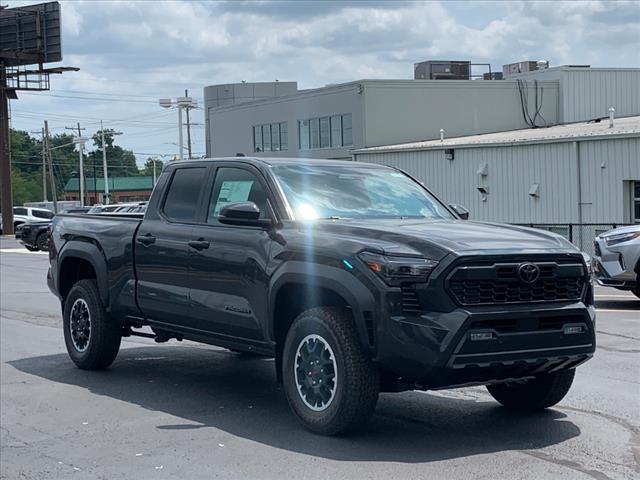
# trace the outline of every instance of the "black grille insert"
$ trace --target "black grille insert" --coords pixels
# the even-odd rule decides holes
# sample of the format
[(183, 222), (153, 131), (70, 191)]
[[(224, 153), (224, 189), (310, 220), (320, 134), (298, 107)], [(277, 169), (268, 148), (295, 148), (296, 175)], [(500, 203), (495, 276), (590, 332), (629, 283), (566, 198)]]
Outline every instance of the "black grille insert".
[(518, 269), (521, 263), (497, 263), (489, 265), (485, 264), (476, 265), (472, 264), (467, 264), (456, 267), (448, 279), (448, 287), (455, 300), (462, 305), (482, 305), (516, 303), (548, 302), (578, 300), (582, 298), (585, 287), (585, 279), (583, 266), (577, 263), (534, 262), (538, 266), (540, 274), (538, 279), (532, 283), (528, 283), (520, 279), (518, 275)]
[(535, 331), (562, 330), (565, 324), (578, 323), (583, 323), (584, 319), (580, 316), (554, 316), (550, 317), (535, 318), (503, 319), (477, 320), (470, 325), (470, 329), (484, 330), (489, 329), (497, 331), (499, 333), (505, 333)]

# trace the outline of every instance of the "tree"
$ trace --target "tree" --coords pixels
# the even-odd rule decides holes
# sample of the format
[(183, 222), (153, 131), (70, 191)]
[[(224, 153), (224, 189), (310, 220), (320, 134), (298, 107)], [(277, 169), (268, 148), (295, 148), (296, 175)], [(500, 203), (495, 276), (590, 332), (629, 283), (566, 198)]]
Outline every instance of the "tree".
[(13, 201), (14, 205), (22, 205), (26, 202), (29, 202), (42, 200), (42, 190), (41, 177), (39, 181), (35, 178), (23, 174), (21, 171), (14, 167), (12, 170), (12, 181)]
[[(122, 147), (115, 145), (114, 136), (115, 131), (112, 129), (105, 129), (105, 139), (107, 163), (109, 176), (139, 176), (140, 172), (136, 163), (136, 157), (132, 151), (123, 149)], [(101, 135), (97, 133), (92, 136), (95, 150), (87, 154), (88, 161), (88, 165), (93, 165), (93, 161), (102, 165), (102, 154)], [(85, 175), (93, 176), (93, 171), (86, 170)]]
[(155, 162), (156, 171), (156, 175), (159, 176), (165, 164), (159, 159), (153, 157), (149, 157), (146, 161), (144, 166), (142, 170), (142, 174), (146, 176), (153, 176), (153, 167)]

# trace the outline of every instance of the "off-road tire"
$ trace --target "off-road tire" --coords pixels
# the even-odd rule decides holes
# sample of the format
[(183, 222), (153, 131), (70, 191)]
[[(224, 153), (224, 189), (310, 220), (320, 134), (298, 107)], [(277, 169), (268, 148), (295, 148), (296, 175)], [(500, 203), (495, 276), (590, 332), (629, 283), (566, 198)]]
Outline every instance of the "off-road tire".
[(540, 375), (533, 379), (529, 380), (524, 383), (511, 383), (488, 385), (487, 388), (492, 397), (504, 406), (511, 409), (523, 411), (530, 411), (541, 410), (553, 406), (562, 400), (568, 392), (573, 382), (575, 373), (575, 369), (570, 369), (557, 372)]
[(38, 250), (42, 251), (47, 252), (49, 251), (48, 234), (45, 232), (41, 232), (36, 238), (35, 246), (36, 246)]
[[(121, 341), (121, 328), (118, 323), (110, 319), (101, 301), (95, 280), (84, 279), (79, 281), (74, 285), (66, 298), (63, 319), (64, 338), (68, 353), (71, 359), (79, 368), (87, 370), (97, 370), (107, 368), (115, 359), (118, 353)], [(87, 306), (90, 316), (90, 334), (85, 351), (79, 351), (74, 344), (71, 333), (70, 323), (73, 305), (79, 299), (83, 299)]]
[[(371, 416), (376, 406), (380, 385), (379, 373), (359, 341), (350, 312), (345, 309), (333, 307), (316, 307), (303, 312), (296, 318), (287, 334), (283, 352), (283, 386), (291, 409), (303, 426), (316, 433), (326, 435), (335, 435), (347, 433), (363, 426)], [(301, 342), (309, 335), (319, 335), (329, 346), (333, 352), (337, 369), (337, 379), (333, 396), (324, 410), (316, 412), (306, 404), (298, 390), (296, 371), (296, 359)]]

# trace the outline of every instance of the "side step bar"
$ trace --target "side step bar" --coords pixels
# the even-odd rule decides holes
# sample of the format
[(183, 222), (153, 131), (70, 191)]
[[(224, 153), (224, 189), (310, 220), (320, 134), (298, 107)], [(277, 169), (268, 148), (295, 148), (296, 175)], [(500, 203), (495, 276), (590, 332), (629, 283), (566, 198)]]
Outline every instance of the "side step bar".
[(168, 342), (169, 340), (174, 339), (181, 341), (184, 339), (181, 335), (166, 332), (146, 333), (132, 330), (131, 327), (123, 327), (122, 332), (122, 337), (126, 337), (135, 336), (154, 339), (155, 342), (160, 343)]

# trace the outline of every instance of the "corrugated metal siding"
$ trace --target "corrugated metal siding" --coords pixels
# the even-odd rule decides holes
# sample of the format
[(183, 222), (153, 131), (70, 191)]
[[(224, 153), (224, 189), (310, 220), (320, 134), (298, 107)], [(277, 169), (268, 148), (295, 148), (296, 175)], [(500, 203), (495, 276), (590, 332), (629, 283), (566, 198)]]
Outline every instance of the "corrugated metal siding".
[[(443, 150), (357, 154), (355, 160), (395, 166), (413, 175), (446, 202), (459, 203), (469, 208), (472, 218), (480, 220), (516, 223), (575, 223), (579, 222), (578, 205), (578, 173), (575, 143), (570, 142), (515, 146), (455, 149), (453, 162), (445, 159)], [(583, 223), (624, 222), (623, 180), (640, 180), (640, 138), (580, 142), (582, 197)], [(528, 192), (534, 183), (539, 184), (539, 197), (531, 197)], [(476, 173), (485, 161), (488, 166), (488, 175), (484, 178)], [(485, 186), (489, 192), (487, 200), (483, 202), (477, 186)], [(604, 158), (606, 167), (600, 168)]]
[(625, 218), (623, 205), (631, 201), (629, 197), (625, 198), (624, 189), (624, 181), (640, 181), (640, 138), (581, 142), (580, 146), (583, 219), (583, 223), (618, 222), (628, 222), (629, 218)]
[(640, 70), (615, 70), (570, 70), (562, 71), (561, 80), (561, 100), (563, 104), (561, 122), (568, 123), (589, 120), (594, 118), (608, 116), (608, 107), (613, 106), (616, 110), (616, 116), (630, 116), (640, 114)]

